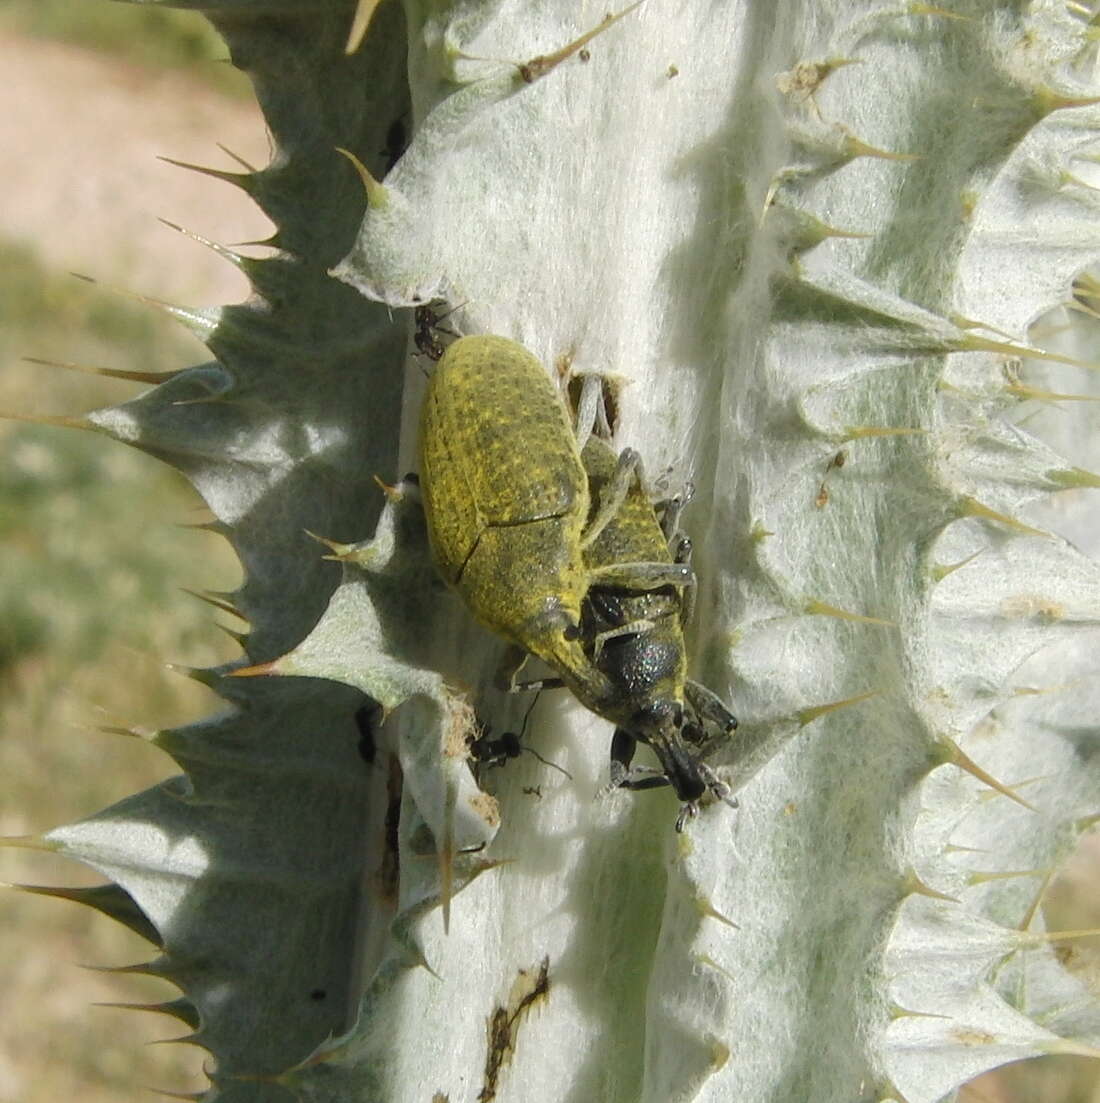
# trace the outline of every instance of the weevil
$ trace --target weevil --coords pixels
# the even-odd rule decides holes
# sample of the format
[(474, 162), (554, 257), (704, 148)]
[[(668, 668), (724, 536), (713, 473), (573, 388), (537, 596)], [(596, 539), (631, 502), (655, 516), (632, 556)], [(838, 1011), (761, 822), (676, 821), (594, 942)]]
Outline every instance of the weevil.
[(640, 590), (691, 581), (690, 567), (667, 562), (585, 565), (584, 554), (622, 504), (639, 457), (629, 449), (622, 452), (597, 507), (592, 511), (587, 476), (564, 401), (537, 359), (517, 343), (497, 336), (462, 337), (448, 347), (429, 382), (422, 413), (420, 440), (420, 484), (430, 544), (437, 568), (482, 624), (526, 654), (532, 654), (551, 665), (583, 704), (599, 714), (635, 730), (634, 716), (621, 712), (615, 686), (590, 661), (581, 643), (581, 603), (590, 586), (602, 580)]
[[(681, 828), (708, 787), (724, 800), (729, 794), (701, 757), (737, 723), (712, 693), (686, 679), (682, 631), (683, 598), (669, 596), (695, 582), (691, 568), (668, 552), (668, 539), (642, 486), (639, 455), (628, 448), (616, 457), (605, 441), (592, 444), (588, 471), (564, 402), (537, 360), (522, 347), (501, 337), (461, 337), (447, 350), (429, 384), (421, 422), (421, 486), (430, 542), (438, 569), (482, 623), (526, 654), (534, 654), (553, 667), (559, 677), (541, 684), (565, 684), (584, 705), (618, 726), (613, 745), (613, 785), (637, 789), (671, 783), (684, 803), (676, 827)], [(653, 744), (664, 769), (663, 774), (628, 768), (637, 741)]]
[[(690, 586), (635, 590), (617, 584), (593, 583), (582, 605), (582, 637), (589, 647), (592, 664), (614, 685), (626, 709), (634, 709), (634, 726), (618, 726), (611, 745), (611, 788), (643, 789), (670, 784), (683, 804), (676, 830), (696, 813), (698, 800), (709, 789), (720, 799), (735, 805), (726, 786), (703, 760), (737, 727), (737, 721), (712, 691), (686, 677), (686, 650), (682, 627), (690, 617), (695, 579)], [(691, 551), (690, 541), (676, 530), (679, 512), (691, 491), (662, 505), (662, 519), (646, 493), (640, 467), (635, 470), (623, 504), (584, 553), (585, 563), (591, 571), (605, 564), (643, 560), (688, 563)], [(589, 477), (590, 492), (599, 494), (614, 475), (617, 456), (606, 440), (591, 434), (583, 446), (582, 459)], [(652, 746), (662, 766), (661, 773), (630, 766), (638, 740)], [(651, 721), (643, 726), (637, 722), (641, 716)]]

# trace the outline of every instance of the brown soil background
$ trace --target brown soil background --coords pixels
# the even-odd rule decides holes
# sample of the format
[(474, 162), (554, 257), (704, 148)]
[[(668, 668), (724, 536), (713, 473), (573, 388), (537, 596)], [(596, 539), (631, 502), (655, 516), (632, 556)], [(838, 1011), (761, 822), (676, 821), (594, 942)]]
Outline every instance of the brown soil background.
[[(102, 282), (105, 301), (118, 288), (190, 306), (243, 300), (248, 286), (239, 272), (204, 246), (160, 223), (162, 217), (220, 243), (264, 239), (271, 226), (241, 191), (158, 160), (160, 156), (228, 169), (239, 168), (217, 145), (218, 141), (257, 166), (267, 162), (270, 144), (256, 104), (219, 94), (181, 71), (159, 73), (69, 44), (0, 32), (0, 199), (0, 263), (25, 244), (50, 273), (80, 272)], [(155, 1002), (176, 997), (175, 988), (149, 978), (111, 975), (81, 967), (125, 966), (150, 959), (149, 946), (112, 922), (70, 903), (6, 892), (0, 898), (0, 992), (0, 1102), (5, 1103), (111, 1103), (150, 1097), (148, 1089), (201, 1090), (203, 1052), (191, 1046), (149, 1045), (188, 1032), (175, 1018), (93, 1005), (114, 1002)], [(146, 745), (94, 731), (102, 723), (151, 724), (195, 718), (217, 707), (210, 695), (162, 668), (165, 661), (215, 662), (232, 654), (209, 619), (210, 653), (173, 654), (174, 641), (160, 654), (133, 654), (123, 643), (103, 656), (101, 666), (78, 669), (64, 684), (65, 702), (36, 699), (55, 690), (58, 676), (48, 655), (31, 655), (0, 688), (3, 719), (0, 743), (0, 835), (23, 836), (80, 818), (178, 770)], [(74, 398), (71, 373), (20, 363), (20, 355), (80, 357), (80, 337), (59, 324), (18, 339), (27, 345), (0, 366), (0, 408), (69, 413), (131, 396), (133, 386), (77, 377), (89, 396)], [(95, 884), (98, 876), (51, 856), (6, 849), (0, 851), (0, 879), (31, 884)], [(162, 517), (144, 521), (146, 503), (119, 503), (133, 510), (137, 541), (195, 541), (174, 526), (195, 520), (179, 491)], [(194, 570), (178, 585), (232, 589), (233, 580), (216, 576), (230, 555), (227, 548), (194, 543)], [(147, 463), (152, 497), (163, 474), (154, 462), (104, 440), (101, 447), (122, 463)], [(45, 463), (64, 431), (43, 428), (39, 436)], [(73, 507), (78, 540), (92, 540), (86, 518)], [(152, 371), (182, 366), (177, 341), (170, 362), (142, 365)], [(197, 343), (190, 363), (203, 359)], [(171, 609), (148, 614), (171, 619)]]

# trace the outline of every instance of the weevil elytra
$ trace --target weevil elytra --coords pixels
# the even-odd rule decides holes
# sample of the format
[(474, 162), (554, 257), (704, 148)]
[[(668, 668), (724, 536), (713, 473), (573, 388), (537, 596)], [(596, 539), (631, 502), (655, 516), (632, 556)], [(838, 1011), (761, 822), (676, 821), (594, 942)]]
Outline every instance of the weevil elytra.
[[(638, 476), (639, 458), (630, 448), (611, 456), (594, 505), (587, 472), (564, 401), (537, 359), (515, 342), (496, 336), (461, 337), (446, 350), (429, 383), (421, 418), (420, 481), (429, 537), (437, 568), (482, 624), (518, 648), (547, 662), (581, 702), (635, 739), (655, 745), (669, 780), (686, 801), (680, 824), (708, 785), (718, 793), (720, 784), (697, 764), (698, 750), (684, 743), (685, 699), (682, 634), (675, 646), (667, 681), (635, 690), (630, 686), (643, 665), (655, 656), (661, 642), (647, 616), (603, 614), (591, 602), (586, 631), (581, 608), (591, 590), (621, 603), (662, 588), (689, 586), (695, 580), (689, 566), (672, 558)], [(635, 632), (645, 640), (640, 659), (598, 663), (598, 656), (613, 640), (627, 641)], [(652, 516), (658, 539), (641, 541), (629, 523), (635, 512)], [(655, 783), (627, 771), (629, 756), (623, 749), (616, 784), (645, 788)], [(627, 537), (600, 538), (611, 525), (614, 534), (622, 516)], [(691, 714), (688, 731), (705, 733), (703, 721)], [(669, 619), (678, 622), (680, 602)]]
[(689, 567), (666, 563), (609, 564), (590, 569), (582, 554), (620, 507), (638, 456), (627, 449), (616, 461), (616, 469), (591, 519), (588, 480), (564, 402), (537, 358), (515, 342), (495, 336), (461, 337), (448, 348), (431, 378), (423, 405), (420, 442), (420, 482), (429, 538), (437, 568), (481, 623), (522, 650), (551, 664), (577, 696), (593, 710), (612, 690), (605, 677), (591, 666), (580, 643), (581, 602), (591, 583), (603, 578), (641, 590), (692, 578)]
[(460, 337), (442, 356), (430, 380), (422, 411), (420, 441), (420, 483), (432, 553), (442, 576), (458, 591), (479, 621), (505, 639), (561, 669), (587, 665), (579, 642), (580, 606), (587, 584), (579, 546), (589, 507), (587, 480), (563, 402), (539, 362), (518, 344), (497, 336)]

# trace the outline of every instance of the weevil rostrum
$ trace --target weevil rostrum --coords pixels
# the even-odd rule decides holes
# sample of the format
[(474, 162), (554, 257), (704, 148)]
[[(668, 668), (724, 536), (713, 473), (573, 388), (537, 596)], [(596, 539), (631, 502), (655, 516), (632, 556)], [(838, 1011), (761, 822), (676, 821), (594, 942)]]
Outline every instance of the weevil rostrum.
[[(636, 789), (670, 782), (684, 801), (678, 829), (707, 787), (725, 799), (725, 786), (701, 763), (702, 743), (713, 736), (718, 715), (726, 732), (736, 723), (708, 690), (705, 701), (685, 682), (679, 591), (695, 582), (690, 566), (674, 559), (640, 480), (638, 454), (627, 448), (618, 457), (602, 441), (595, 502), (589, 490), (590, 480), (564, 401), (537, 358), (515, 342), (496, 336), (461, 337), (446, 350), (429, 383), (421, 418), (420, 481), (430, 543), (437, 568), (481, 623), (524, 653), (543, 659), (584, 706), (616, 724), (612, 783)], [(637, 740), (654, 746), (665, 773), (644, 777), (627, 769)], [(677, 596), (672, 610), (644, 603), (644, 594), (669, 590)], [(637, 517), (652, 518), (652, 530), (638, 537)], [(651, 678), (647, 669), (661, 652), (660, 671)], [(633, 637), (643, 642), (631, 652), (621, 647)]]

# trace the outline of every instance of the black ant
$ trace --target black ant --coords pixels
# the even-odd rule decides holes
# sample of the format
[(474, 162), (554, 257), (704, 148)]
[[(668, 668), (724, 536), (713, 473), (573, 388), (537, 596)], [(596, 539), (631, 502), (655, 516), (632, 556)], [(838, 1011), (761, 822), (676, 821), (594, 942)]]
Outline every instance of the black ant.
[(542, 763), (559, 771), (572, 781), (571, 775), (565, 769), (546, 759), (531, 747), (523, 746), (521, 741), (526, 729), (532, 711), (538, 699), (537, 694), (525, 714), (520, 733), (505, 732), (495, 739), (487, 725), (482, 725), (480, 729), (483, 733), (469, 743), (469, 753), (472, 760), (481, 768), (503, 766), (508, 760), (518, 758), (523, 751), (531, 753)]
[(417, 306), (414, 315), (415, 324), (414, 342), (419, 352), (433, 361), (438, 361), (443, 356), (445, 349), (438, 336), (439, 332), (454, 337), (459, 337), (457, 333), (438, 324), (466, 304), (464, 303), (440, 314), (435, 311), (433, 302)]

